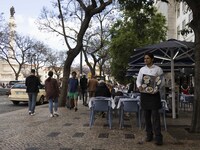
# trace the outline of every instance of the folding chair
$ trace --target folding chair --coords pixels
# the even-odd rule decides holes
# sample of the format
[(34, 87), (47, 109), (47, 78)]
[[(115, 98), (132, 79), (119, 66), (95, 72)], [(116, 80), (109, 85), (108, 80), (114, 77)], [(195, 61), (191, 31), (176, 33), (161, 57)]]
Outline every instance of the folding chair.
[(167, 130), (166, 117), (166, 105), (167, 105), (165, 100), (163, 100), (161, 101), (162, 105), (162, 107), (163, 108), (159, 109), (159, 113), (162, 114), (162, 118), (165, 130), (166, 132)]
[(194, 105), (193, 104), (194, 96), (190, 95), (181, 94), (180, 96), (180, 100), (181, 108), (182, 106), (185, 112), (187, 108), (188, 111), (190, 107)]
[(120, 128), (123, 128), (124, 126), (124, 114), (127, 112), (131, 112), (129, 113), (135, 112), (137, 116), (137, 123), (140, 129), (141, 127), (141, 123), (140, 110), (140, 106), (138, 102), (139, 101), (131, 100), (125, 100), (120, 103), (122, 103), (120, 109)]
[(141, 96), (141, 93), (132, 93), (132, 98), (137, 98)]
[(111, 102), (112, 101), (108, 100), (97, 98), (96, 100), (95, 98), (92, 102), (92, 107), (90, 109), (90, 124), (89, 122), (90, 128), (93, 126), (94, 122), (95, 113), (98, 112), (107, 112), (107, 117), (110, 130), (112, 126), (112, 118), (111, 113), (112, 115), (111, 111), (112, 107), (111, 109)]

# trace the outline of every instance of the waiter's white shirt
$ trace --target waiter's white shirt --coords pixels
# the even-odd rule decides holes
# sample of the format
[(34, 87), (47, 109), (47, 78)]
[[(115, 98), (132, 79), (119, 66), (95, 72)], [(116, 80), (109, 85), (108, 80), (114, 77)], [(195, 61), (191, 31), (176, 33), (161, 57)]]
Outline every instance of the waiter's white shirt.
[(142, 82), (143, 74), (145, 74), (153, 76), (161, 76), (163, 74), (163, 70), (158, 66), (153, 64), (151, 67), (149, 67), (146, 65), (140, 69), (137, 77), (136, 83), (138, 88), (141, 86)]

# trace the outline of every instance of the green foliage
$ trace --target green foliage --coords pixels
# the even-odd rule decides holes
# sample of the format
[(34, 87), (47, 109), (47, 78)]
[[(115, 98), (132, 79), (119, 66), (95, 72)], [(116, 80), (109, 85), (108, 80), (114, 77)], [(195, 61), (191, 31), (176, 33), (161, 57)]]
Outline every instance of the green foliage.
[(126, 79), (125, 77), (128, 66), (130, 56), (134, 54), (134, 49), (140, 47), (151, 44), (157, 43), (161, 41), (165, 40), (166, 35), (166, 31), (167, 29), (165, 25), (166, 20), (165, 19), (161, 14), (157, 13), (154, 7), (148, 8), (145, 6), (142, 11), (138, 11), (138, 9), (133, 9), (130, 11), (124, 11), (124, 15), (122, 19), (117, 21), (113, 26), (111, 30), (110, 55), (112, 59), (111, 64), (111, 73), (119, 83), (126, 83)]

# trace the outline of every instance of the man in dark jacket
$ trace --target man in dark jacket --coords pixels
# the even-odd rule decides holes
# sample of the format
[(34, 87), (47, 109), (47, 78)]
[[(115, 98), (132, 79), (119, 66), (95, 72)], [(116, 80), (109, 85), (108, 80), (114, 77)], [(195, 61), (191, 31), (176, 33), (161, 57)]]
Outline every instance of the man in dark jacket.
[(83, 105), (88, 106), (87, 101), (87, 91), (88, 79), (86, 78), (86, 74), (85, 76), (84, 74), (80, 80), (80, 81), (81, 95), (82, 93), (81, 97), (82, 95)]
[(26, 87), (26, 91), (28, 94), (29, 100), (28, 104), (29, 108), (29, 114), (33, 116), (34, 114), (35, 116), (35, 108), (37, 95), (39, 91), (39, 86), (41, 86), (39, 78), (35, 76), (35, 70), (33, 69), (31, 69), (31, 75), (26, 78), (25, 84), (27, 88)]

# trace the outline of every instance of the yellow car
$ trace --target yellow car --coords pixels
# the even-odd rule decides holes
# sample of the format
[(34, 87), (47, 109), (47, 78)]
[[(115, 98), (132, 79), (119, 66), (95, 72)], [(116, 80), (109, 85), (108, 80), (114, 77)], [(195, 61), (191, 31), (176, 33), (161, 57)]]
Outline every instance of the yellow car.
[[(28, 94), (26, 92), (26, 88), (25, 83), (15, 83), (10, 89), (10, 93), (8, 97), (10, 101), (11, 101), (16, 105), (20, 103), (18, 102), (26, 102), (30, 101), (28, 99)], [(47, 101), (45, 97), (46, 93), (44, 88), (40, 87), (42, 88), (39, 88), (39, 94), (38, 92), (36, 103), (38, 104), (42, 104)]]

